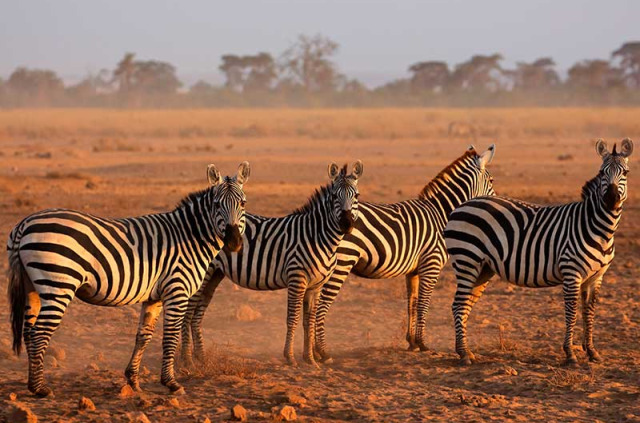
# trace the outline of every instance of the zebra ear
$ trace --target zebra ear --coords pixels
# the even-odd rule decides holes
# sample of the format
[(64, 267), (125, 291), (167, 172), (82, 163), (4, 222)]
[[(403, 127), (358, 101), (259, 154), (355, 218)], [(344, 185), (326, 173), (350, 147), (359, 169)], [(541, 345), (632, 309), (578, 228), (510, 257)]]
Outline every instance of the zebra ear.
[(217, 185), (222, 182), (222, 177), (219, 171), (214, 164), (209, 164), (207, 168), (207, 178), (210, 185), (210, 186), (214, 186)]
[(630, 138), (626, 138), (622, 140), (621, 145), (621, 150), (620, 155), (624, 157), (625, 158), (627, 158), (632, 154), (633, 150), (633, 142)]
[(602, 139), (598, 139), (596, 143), (596, 151), (599, 156), (603, 158), (604, 158), (610, 154), (608, 150), (606, 142)]
[(352, 176), (353, 176), (355, 180), (357, 180), (362, 176), (363, 172), (363, 164), (361, 160), (359, 160), (354, 163), (352, 172)]
[(479, 160), (478, 161), (481, 169), (484, 169), (492, 160), (494, 156), (495, 152), (495, 144), (491, 144), (486, 151), (479, 156)]
[(237, 175), (236, 177), (236, 181), (241, 185), (245, 184), (248, 180), (250, 175), (250, 167), (249, 162), (245, 161), (239, 165)]
[(332, 162), (328, 167), (328, 174), (329, 178), (333, 181), (337, 178), (340, 172), (340, 168), (339, 167), (336, 163)]

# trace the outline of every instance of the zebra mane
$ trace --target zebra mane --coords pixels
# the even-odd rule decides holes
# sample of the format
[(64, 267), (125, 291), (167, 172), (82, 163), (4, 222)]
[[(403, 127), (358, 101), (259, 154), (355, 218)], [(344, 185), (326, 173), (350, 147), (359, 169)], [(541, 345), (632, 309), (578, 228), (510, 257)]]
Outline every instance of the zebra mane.
[(601, 175), (600, 171), (595, 177), (589, 180), (584, 184), (582, 188), (581, 197), (583, 201), (590, 197), (593, 193), (594, 194), (598, 192), (599, 182)]
[(315, 191), (309, 198), (306, 204), (296, 209), (291, 213), (294, 215), (298, 215), (307, 213), (313, 210), (317, 205), (321, 203), (324, 198), (326, 198), (330, 190), (330, 184), (328, 184), (315, 190)]
[(468, 158), (477, 156), (476, 150), (467, 150), (464, 154), (455, 160), (437, 174), (431, 181), (427, 183), (421, 191), (419, 195), (419, 199), (428, 199), (437, 187), (435, 182), (442, 179), (447, 175), (451, 174), (451, 171), (459, 165), (466, 161)]

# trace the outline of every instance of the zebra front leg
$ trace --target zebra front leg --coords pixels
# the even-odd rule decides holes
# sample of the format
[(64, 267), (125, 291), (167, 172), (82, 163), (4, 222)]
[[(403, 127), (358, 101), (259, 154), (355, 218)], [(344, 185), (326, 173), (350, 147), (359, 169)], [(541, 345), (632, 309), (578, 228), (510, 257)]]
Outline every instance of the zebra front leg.
[(161, 383), (168, 388), (174, 394), (181, 395), (185, 393), (184, 388), (176, 381), (174, 368), (175, 360), (175, 355), (178, 345), (180, 337), (180, 332), (189, 297), (186, 292), (172, 291), (170, 298), (163, 298), (164, 317), (163, 322), (163, 336), (162, 343), (163, 351), (161, 377)]
[(317, 360), (321, 362), (329, 363), (333, 360), (327, 348), (325, 326), (326, 317), (332, 304), (333, 304), (354, 264), (355, 260), (346, 261), (339, 256), (337, 265), (330, 278), (323, 286), (319, 297), (316, 315), (316, 327), (315, 334), (316, 336), (314, 348)]
[(426, 317), (429, 310), (433, 290), (438, 279), (442, 268), (442, 264), (440, 260), (431, 260), (423, 267), (419, 268), (419, 287), (417, 307), (416, 328), (415, 332), (416, 336), (416, 344), (422, 352), (428, 350), (424, 339), (426, 322)]
[(38, 397), (54, 396), (51, 388), (47, 386), (44, 376), (44, 357), (52, 336), (59, 325), (68, 305), (75, 295), (75, 290), (63, 289), (47, 295), (46, 299), (41, 297), (29, 280), (27, 286), (27, 305), (25, 309), (25, 317), (23, 337), (29, 360), (28, 390)]
[(577, 365), (577, 360), (573, 348), (573, 342), (574, 330), (577, 317), (577, 305), (580, 286), (580, 282), (578, 278), (574, 276), (565, 279), (563, 286), (563, 291), (565, 307), (565, 320), (566, 328), (563, 348), (566, 355), (565, 365), (573, 367)]
[(288, 284), (287, 301), (287, 331), (284, 352), (284, 357), (288, 364), (293, 366), (297, 365), (294, 355), (293, 347), (294, 333), (300, 318), (305, 294), (307, 286), (307, 282), (305, 276), (298, 276), (290, 280)]
[[(205, 281), (203, 285), (196, 295), (198, 298), (194, 299), (195, 304), (195, 308), (190, 318), (190, 324), (183, 323), (183, 329), (190, 326), (191, 334), (193, 341), (193, 352), (195, 360), (202, 363), (205, 358), (203, 333), (202, 324), (205, 313), (208, 308), (217, 288), (224, 277), (224, 273), (220, 269), (216, 269), (213, 273), (209, 274), (205, 277)], [(183, 352), (184, 354), (184, 345)]]
[(304, 312), (303, 316), (304, 336), (304, 348), (303, 357), (306, 362), (314, 367), (319, 368), (314, 356), (314, 351), (315, 343), (317, 306), (320, 288), (310, 289), (306, 291), (304, 299)]
[(140, 391), (139, 380), (139, 370), (143, 354), (153, 335), (156, 323), (162, 309), (162, 303), (159, 301), (150, 301), (142, 303), (139, 323), (136, 338), (135, 346), (129, 363), (125, 371), (125, 376), (129, 385), (136, 391)]
[(418, 346), (416, 342), (416, 336), (417, 306), (419, 282), (419, 276), (416, 274), (406, 276), (407, 304), (407, 324), (406, 339), (409, 344), (408, 351), (414, 351), (418, 350)]
[(584, 335), (583, 342), (583, 350), (587, 352), (590, 361), (595, 362), (599, 362), (603, 359), (594, 346), (593, 341), (593, 329), (595, 313), (595, 307), (598, 299), (598, 295), (602, 280), (601, 278), (587, 284), (583, 284), (581, 288), (582, 296), (582, 306)]

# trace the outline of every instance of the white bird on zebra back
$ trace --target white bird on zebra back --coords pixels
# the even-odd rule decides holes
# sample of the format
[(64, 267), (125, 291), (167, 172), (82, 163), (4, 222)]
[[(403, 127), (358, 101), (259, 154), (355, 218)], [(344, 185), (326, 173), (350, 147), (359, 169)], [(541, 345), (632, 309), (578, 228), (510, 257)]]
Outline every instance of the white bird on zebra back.
[(457, 289), (452, 308), (455, 323), (456, 349), (462, 364), (470, 364), (476, 359), (467, 344), (466, 322), (473, 306), (479, 299), (492, 276), (496, 274), (508, 282), (525, 287), (546, 287), (563, 285), (566, 330), (563, 348), (566, 355), (566, 364), (574, 365), (578, 362), (573, 349), (574, 326), (576, 322), (578, 301), (581, 301), (584, 327), (583, 349), (587, 352), (590, 361), (598, 361), (602, 358), (592, 343), (596, 299), (604, 276), (614, 257), (614, 236), (620, 221), (623, 205), (627, 197), (628, 159), (634, 150), (631, 139), (623, 139), (618, 152), (616, 145), (609, 151), (604, 141), (597, 140), (596, 151), (603, 161), (598, 174), (583, 186), (581, 201), (557, 206), (541, 206), (503, 197), (487, 197), (471, 200), (454, 211), (445, 229), (444, 235), (457, 280)]
[(303, 311), (304, 339), (304, 360), (311, 365), (317, 366), (314, 356), (316, 304), (321, 288), (331, 275), (337, 264), (336, 251), (343, 237), (350, 232), (359, 218), (358, 181), (364, 172), (362, 162), (357, 161), (349, 175), (346, 164), (341, 170), (335, 163), (329, 165), (328, 171), (331, 182), (318, 190), (305, 205), (287, 216), (275, 218), (247, 214), (247, 229), (243, 238), (243, 249), (236, 253), (222, 252), (212, 264), (201, 290), (191, 298), (182, 331), (182, 354), (185, 362), (191, 363), (191, 335), (193, 339), (196, 359), (202, 359), (204, 354), (201, 323), (205, 311), (220, 281), (226, 276), (239, 286), (255, 290), (268, 290), (287, 289), (287, 332), (284, 353), (284, 357), (289, 364), (296, 364), (293, 352), (294, 332)]
[(189, 195), (171, 212), (119, 219), (107, 219), (72, 210), (54, 209), (40, 211), (25, 218), (11, 231), (7, 245), (10, 265), (9, 302), (11, 306), (14, 352), (20, 353), (23, 333), (29, 361), (28, 389), (40, 398), (53, 394), (44, 379), (44, 356), (51, 337), (60, 324), (69, 303), (76, 297), (90, 304), (105, 306), (118, 306), (143, 303), (134, 351), (125, 373), (129, 384), (139, 391), (139, 368), (143, 353), (151, 338), (160, 312), (164, 309), (161, 383), (174, 392), (185, 392), (174, 376), (174, 357), (179, 338), (179, 330), (189, 297), (199, 289), (209, 264), (224, 246), (232, 250), (240, 249), (245, 226), (245, 196), (243, 188), (250, 174), (249, 163), (243, 162), (234, 177), (222, 177), (214, 165), (209, 165), (207, 172), (210, 188)]

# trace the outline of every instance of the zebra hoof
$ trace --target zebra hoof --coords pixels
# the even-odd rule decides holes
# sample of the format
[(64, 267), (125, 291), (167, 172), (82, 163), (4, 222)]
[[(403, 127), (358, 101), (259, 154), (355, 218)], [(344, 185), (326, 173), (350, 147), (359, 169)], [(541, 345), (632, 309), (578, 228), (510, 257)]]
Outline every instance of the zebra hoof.
[(595, 350), (590, 350), (592, 351), (588, 351), (589, 361), (592, 362), (596, 363), (600, 363), (604, 361), (601, 355)]
[(334, 359), (328, 354), (326, 354), (319, 360), (318, 361), (324, 364), (330, 364), (334, 362)]
[(36, 397), (41, 398), (54, 398), (54, 394), (52, 389), (47, 386), (43, 386), (37, 389), (31, 391)]
[(419, 346), (416, 344), (410, 344), (407, 349), (407, 351), (412, 352), (418, 351), (419, 350)]
[(296, 359), (292, 357), (286, 357), (285, 360), (287, 365), (293, 367), (297, 367), (298, 365)]
[(577, 368), (578, 366), (578, 362), (576, 358), (577, 357), (569, 357), (563, 362), (563, 366), (569, 368)]
[(184, 387), (183, 387), (179, 385), (176, 387), (174, 387), (170, 388), (171, 394), (172, 395), (178, 396), (182, 396), (186, 394)]
[(465, 357), (461, 357), (459, 361), (459, 365), (462, 366), (467, 367), (465, 366), (470, 366), (474, 363), (473, 362), (469, 356), (463, 356)]
[(429, 349), (424, 343), (419, 343), (418, 346), (419, 344), (419, 349), (422, 353), (423, 352), (429, 351)]

